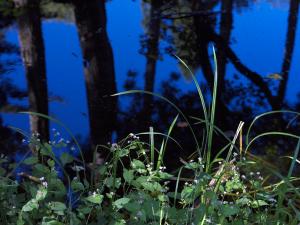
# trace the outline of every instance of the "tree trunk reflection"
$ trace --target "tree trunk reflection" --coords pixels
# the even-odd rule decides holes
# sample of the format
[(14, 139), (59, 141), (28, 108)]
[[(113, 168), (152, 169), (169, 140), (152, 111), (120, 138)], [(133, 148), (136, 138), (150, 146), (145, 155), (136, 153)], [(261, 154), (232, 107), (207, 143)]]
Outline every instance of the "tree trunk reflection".
[[(17, 19), (21, 54), (25, 70), (27, 82), (29, 99), (29, 110), (33, 112), (38, 112), (47, 115), (48, 113), (48, 97), (47, 84), (45, 60), (45, 55), (44, 44), (41, 27), (41, 19), (39, 5), (39, 0), (14, 0), (15, 4), (18, 8), (19, 15)], [(49, 120), (34, 116), (30, 116), (30, 127), (32, 133), (39, 133), (44, 140), (49, 139)]]
[(98, 144), (103, 144), (111, 140), (111, 135), (115, 128), (116, 118), (117, 99), (109, 96), (116, 92), (114, 62), (112, 49), (107, 35), (106, 26), (106, 17), (105, 0), (91, 0), (87, 1), (77, 0), (73, 0), (74, 6), (76, 22), (83, 56), (84, 72), (88, 103), (91, 144), (93, 150)]

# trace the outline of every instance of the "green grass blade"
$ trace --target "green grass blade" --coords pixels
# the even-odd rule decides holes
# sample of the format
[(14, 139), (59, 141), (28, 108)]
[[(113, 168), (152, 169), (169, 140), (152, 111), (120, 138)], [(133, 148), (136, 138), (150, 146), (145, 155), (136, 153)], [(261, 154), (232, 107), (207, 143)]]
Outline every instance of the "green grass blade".
[(253, 143), (258, 139), (265, 136), (277, 135), (278, 136), (284, 136), (293, 138), (298, 139), (300, 138), (300, 136), (295, 135), (293, 134), (282, 132), (267, 132), (260, 134), (253, 138), (246, 147), (245, 152), (246, 154), (248, 150)]
[(177, 121), (179, 115), (177, 115), (171, 124), (168, 130), (168, 134), (165, 142), (159, 154), (157, 166), (157, 170), (161, 165), (162, 161), (164, 157), (164, 155), (168, 141), (168, 137), (170, 136), (173, 129)]
[(181, 175), (183, 168), (182, 166), (179, 170), (176, 182), (175, 192), (174, 196), (174, 200), (173, 205), (176, 206), (176, 201), (178, 193), (179, 183)]
[(155, 161), (154, 157), (155, 157), (154, 151), (155, 147), (154, 144), (154, 140), (153, 127), (150, 127), (149, 130), (150, 147), (151, 156), (151, 160), (153, 167), (154, 165), (154, 159)]
[[(183, 65), (189, 72), (192, 78), (197, 90), (201, 103), (204, 115), (205, 121), (208, 123), (208, 115), (206, 106), (204, 96), (199, 84), (195, 76), (191, 70), (185, 62), (178, 56), (174, 54), (174, 55)], [(208, 124), (207, 125), (207, 131), (208, 129)]]
[(172, 102), (168, 99), (158, 94), (152, 92), (141, 90), (129, 90), (131, 91), (126, 91), (117, 93), (112, 95), (113, 96), (118, 96), (132, 94), (138, 94), (136, 93), (142, 94), (146, 94), (154, 96), (159, 98), (165, 101), (173, 107), (183, 118), (187, 124), (192, 134), (194, 140), (196, 144), (197, 150), (201, 149), (200, 148), (197, 138), (193, 129), (190, 123), (184, 113)]
[(292, 114), (296, 114), (296, 116), (300, 116), (300, 113), (294, 111), (288, 110), (279, 110), (275, 111), (271, 111), (264, 113), (261, 114), (255, 117), (253, 121), (251, 123), (248, 129), (246, 136), (246, 144), (250, 143), (249, 142), (249, 139), (250, 133), (252, 129), (252, 128), (257, 121), (257, 120), (261, 119), (261, 118), (269, 115), (278, 114), (288, 113)]
[(292, 161), (288, 172), (288, 176), (286, 177), (290, 178), (294, 169), (296, 161), (297, 161), (299, 155), (300, 143), (300, 139), (299, 139), (296, 147)]
[(229, 160), (232, 154), (232, 151), (234, 147), (236, 141), (243, 127), (244, 123), (245, 122), (240, 122), (234, 137), (231, 143), (231, 145), (226, 158), (226, 162), (229, 162)]
[[(157, 132), (153, 132), (153, 135), (159, 135), (167, 138), (171, 140), (182, 150), (183, 150), (183, 148), (180, 144), (180, 143), (177, 142), (176, 139), (175, 139), (169, 135), (163, 133)], [(143, 132), (142, 133), (138, 133), (135, 135), (149, 135), (149, 132)]]
[[(213, 89), (212, 102), (210, 114), (210, 120), (208, 138), (208, 145), (206, 161), (207, 165), (211, 164), (210, 163), (211, 159), (212, 145), (213, 135), (215, 114), (216, 104), (217, 95), (218, 77), (218, 73), (217, 60), (216, 53), (214, 48), (213, 46), (213, 51), (215, 67), (214, 84)], [(206, 172), (208, 172), (210, 168), (209, 166), (206, 167)]]

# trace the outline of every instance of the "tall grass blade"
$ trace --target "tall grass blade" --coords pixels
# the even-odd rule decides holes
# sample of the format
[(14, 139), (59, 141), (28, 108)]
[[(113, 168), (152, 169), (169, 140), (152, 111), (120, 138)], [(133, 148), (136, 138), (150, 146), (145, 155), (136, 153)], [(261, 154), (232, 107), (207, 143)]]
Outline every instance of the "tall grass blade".
[(296, 161), (297, 161), (299, 155), (300, 143), (300, 139), (299, 139), (296, 147), (292, 161), (288, 172), (288, 176), (286, 177), (290, 178), (294, 169)]
[[(214, 125), (215, 114), (216, 104), (217, 95), (218, 77), (218, 73), (217, 60), (216, 53), (214, 48), (213, 46), (213, 50), (215, 69), (214, 82), (212, 99), (212, 103), (210, 113), (210, 120), (208, 138), (208, 145), (206, 161), (207, 165), (208, 165), (209, 165), (211, 160), (212, 144), (213, 135)], [(206, 167), (206, 172), (208, 172), (210, 168), (209, 166)]]
[[(181, 144), (177, 142), (176, 139), (175, 139), (169, 135), (163, 133), (157, 132), (153, 132), (153, 135), (159, 135), (163, 137), (167, 137), (165, 138), (172, 140), (182, 151), (183, 149), (184, 148), (180, 145)], [(138, 133), (135, 135), (149, 135), (149, 132), (143, 132), (142, 133)]]
[(294, 111), (288, 110), (278, 110), (274, 111), (270, 111), (265, 113), (263, 113), (255, 117), (254, 119), (251, 123), (248, 129), (246, 136), (246, 145), (250, 144), (249, 143), (249, 139), (250, 133), (252, 129), (252, 128), (257, 121), (263, 117), (270, 115), (277, 114), (281, 114), (285, 113), (296, 114), (296, 116), (300, 116), (300, 113)]
[(196, 144), (197, 150), (200, 149), (199, 143), (197, 139), (196, 135), (190, 123), (185, 115), (173, 102), (166, 98), (158, 94), (152, 92), (141, 90), (129, 90), (131, 91), (126, 91), (117, 93), (110, 96), (118, 96), (131, 94), (135, 94), (139, 93), (140, 94), (146, 94), (154, 96), (159, 98), (165, 101), (173, 107), (183, 118), (187, 124), (192, 134), (194, 140)]
[(179, 115), (177, 115), (171, 124), (168, 130), (168, 132), (167, 137), (165, 143), (163, 141), (163, 147), (162, 147), (160, 152), (159, 154), (157, 166), (157, 170), (161, 165), (162, 161), (164, 157), (164, 153), (165, 153), (168, 141), (169, 138), (168, 138), (171, 134), (174, 127), (177, 121)]
[(153, 127), (150, 127), (149, 130), (149, 136), (150, 144), (151, 160), (152, 164), (154, 167), (155, 153), (154, 148), (155, 150), (154, 141), (154, 134)]
[(260, 134), (255, 137), (250, 141), (246, 147), (245, 152), (246, 154), (248, 150), (253, 143), (258, 139), (265, 136), (275, 135), (280, 136), (284, 136), (293, 138), (298, 139), (300, 138), (300, 136), (295, 135), (293, 134), (282, 132), (267, 132)]
[(235, 145), (235, 143), (237, 139), (238, 138), (244, 124), (244, 122), (240, 121), (242, 122), (240, 122), (234, 137), (232, 141), (231, 145), (226, 158), (226, 163), (228, 163), (230, 158), (232, 154), (233, 149)]
[(204, 117), (205, 120), (207, 124), (206, 125), (207, 130), (209, 129), (208, 124), (208, 115), (207, 110), (203, 93), (197, 80), (195, 76), (187, 64), (178, 56), (174, 54), (174, 55), (183, 65), (189, 72), (192, 78), (197, 90), (201, 103), (203, 111)]

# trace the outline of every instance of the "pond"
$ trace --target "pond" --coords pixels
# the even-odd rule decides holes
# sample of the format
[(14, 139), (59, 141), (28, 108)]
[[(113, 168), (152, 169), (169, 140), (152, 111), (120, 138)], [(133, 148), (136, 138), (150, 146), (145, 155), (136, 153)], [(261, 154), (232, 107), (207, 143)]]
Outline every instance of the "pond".
[[(0, 145), (2, 152), (9, 152), (21, 148), (8, 126), (17, 127), (28, 132), (38, 132), (46, 139), (54, 136), (52, 129), (60, 129), (58, 125), (38, 117), (15, 113), (19, 111), (31, 111), (46, 114), (63, 122), (78, 138), (82, 144), (94, 147), (99, 144), (116, 141), (130, 133), (147, 132), (151, 125), (157, 131), (165, 133), (178, 112), (163, 100), (150, 95), (140, 94), (111, 97), (112, 94), (128, 90), (141, 90), (158, 93), (168, 98), (188, 116), (195, 116), (203, 118), (201, 103), (191, 75), (175, 56), (180, 57), (190, 67), (201, 87), (207, 102), (211, 102), (214, 78), (213, 45), (216, 50), (218, 66), (218, 80), (216, 122), (224, 131), (234, 132), (241, 120), (248, 122), (260, 113), (272, 110), (300, 110), (300, 83), (299, 0), (252, 0), (153, 1), (139, 0), (41, 1), (15, 1), (16, 5), (3, 0), (0, 3), (1, 10), (0, 23), (0, 103), (1, 113), (0, 128), (1, 132)], [(178, 135), (188, 144), (190, 135), (186, 123), (181, 118), (177, 123)], [(294, 120), (292, 129), (297, 130), (298, 121)], [(268, 125), (262, 128), (271, 129)]]

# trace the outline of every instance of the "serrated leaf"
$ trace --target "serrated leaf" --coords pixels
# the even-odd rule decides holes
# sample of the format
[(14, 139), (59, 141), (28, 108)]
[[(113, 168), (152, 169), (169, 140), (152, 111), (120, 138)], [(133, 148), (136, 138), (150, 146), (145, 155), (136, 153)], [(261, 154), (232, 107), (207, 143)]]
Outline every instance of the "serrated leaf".
[(86, 200), (92, 203), (97, 204), (101, 204), (103, 200), (103, 195), (98, 194), (94, 194), (92, 195), (87, 197)]
[(119, 199), (114, 202), (113, 201), (113, 206), (117, 208), (117, 209), (121, 209), (122, 208), (128, 203), (129, 203), (130, 199), (125, 197), (120, 199)]
[(263, 206), (270, 205), (268, 203), (262, 200), (254, 200), (251, 204), (251, 205), (253, 208), (257, 208)]
[(39, 206), (37, 200), (33, 199), (31, 200), (25, 204), (22, 208), (22, 211), (25, 212), (29, 212), (35, 209), (38, 209)]
[(79, 191), (83, 191), (85, 188), (83, 184), (78, 180), (77, 179), (73, 179), (71, 183), (71, 187), (73, 191), (77, 192)]
[(221, 208), (221, 212), (222, 216), (226, 217), (235, 215), (236, 214), (239, 212), (239, 208), (233, 205), (223, 205)]
[(40, 173), (44, 174), (48, 174), (50, 171), (48, 167), (44, 165), (40, 164), (36, 164), (34, 167), (35, 170)]
[(38, 163), (38, 158), (34, 156), (32, 156), (27, 158), (22, 162), (27, 165), (32, 165)]
[(43, 188), (41, 190), (40, 188), (37, 192), (35, 199), (38, 201), (44, 200), (47, 194), (47, 189)]
[(120, 187), (121, 183), (121, 178), (115, 178), (115, 179), (112, 177), (110, 177), (106, 179), (106, 186), (110, 188), (114, 188), (113, 187), (118, 189)]
[(60, 156), (60, 158), (62, 165), (65, 165), (74, 161), (74, 157), (71, 155), (65, 152)]
[(50, 205), (49, 203), (51, 210), (56, 211), (63, 211), (67, 209), (66, 205), (64, 203), (60, 202), (50, 202)]
[(131, 182), (134, 178), (134, 172), (135, 171), (131, 170), (124, 169), (123, 174), (123, 176), (126, 182), (131, 183)]
[(131, 162), (131, 167), (134, 169), (145, 169), (145, 166), (143, 162), (139, 160), (135, 159)]
[(153, 192), (161, 192), (162, 188), (162, 186), (157, 182), (145, 182), (143, 183), (142, 184), (143, 188), (148, 191)]

